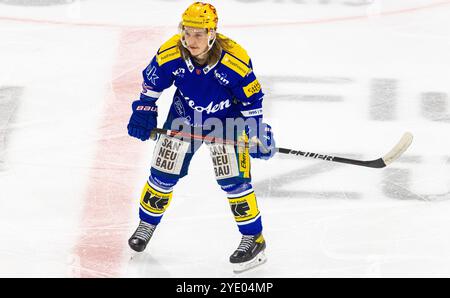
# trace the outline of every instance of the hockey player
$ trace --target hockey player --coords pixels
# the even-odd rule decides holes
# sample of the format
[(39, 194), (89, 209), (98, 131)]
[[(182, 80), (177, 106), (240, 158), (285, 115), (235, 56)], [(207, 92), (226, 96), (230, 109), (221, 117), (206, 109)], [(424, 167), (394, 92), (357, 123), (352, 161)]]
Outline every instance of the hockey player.
[[(225, 192), (242, 237), (240, 244), (230, 258), (236, 272), (243, 271), (263, 263), (265, 259), (264, 252), (266, 245), (262, 232), (261, 218), (251, 180), (249, 155), (254, 158), (269, 159), (275, 154), (275, 145), (270, 126), (262, 121), (262, 107), (263, 93), (252, 69), (252, 62), (244, 49), (232, 40), (217, 32), (218, 17), (215, 8), (210, 4), (195, 2), (182, 15), (182, 20), (179, 26), (180, 32), (162, 45), (143, 73), (143, 88), (139, 100), (132, 102), (132, 114), (127, 128), (129, 135), (144, 141), (150, 138), (156, 139), (152, 131), (157, 125), (157, 117), (158, 111), (156, 102), (162, 92), (173, 84), (177, 87), (170, 110), (164, 124), (164, 129), (187, 130), (191, 133), (211, 134), (243, 141), (258, 141), (257, 146), (247, 147), (216, 143), (206, 143), (210, 150), (217, 182)], [(160, 134), (156, 144), (149, 178), (142, 192), (139, 212), (140, 224), (129, 240), (129, 246), (134, 250), (140, 252), (144, 250), (171, 201), (172, 191), (178, 180), (187, 174), (189, 163), (202, 141), (181, 139)], [(229, 120), (244, 120), (244, 126), (228, 125)]]

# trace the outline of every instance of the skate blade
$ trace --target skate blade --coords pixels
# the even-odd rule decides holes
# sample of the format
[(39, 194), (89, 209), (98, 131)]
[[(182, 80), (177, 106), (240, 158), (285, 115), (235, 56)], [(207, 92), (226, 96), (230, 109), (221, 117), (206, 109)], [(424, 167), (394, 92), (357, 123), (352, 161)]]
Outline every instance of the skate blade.
[(235, 264), (233, 264), (233, 272), (236, 273), (240, 273), (244, 272), (261, 265), (265, 263), (267, 260), (267, 258), (264, 251), (263, 251), (253, 258), (253, 259), (246, 262)]

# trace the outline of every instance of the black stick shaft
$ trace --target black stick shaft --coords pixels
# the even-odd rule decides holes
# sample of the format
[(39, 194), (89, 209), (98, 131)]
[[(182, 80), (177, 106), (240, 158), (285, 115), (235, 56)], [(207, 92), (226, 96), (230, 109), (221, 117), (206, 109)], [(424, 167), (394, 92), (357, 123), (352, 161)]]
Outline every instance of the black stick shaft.
[(386, 166), (385, 161), (381, 158), (375, 160), (365, 161), (359, 160), (340, 157), (310, 152), (306, 152), (298, 150), (294, 150), (285, 148), (276, 148), (279, 153), (310, 158), (318, 159), (335, 162), (342, 163), (350, 164), (360, 166), (375, 168), (382, 168)]
[[(343, 163), (373, 168), (382, 168), (386, 166), (385, 161), (381, 158), (375, 160), (365, 161), (334, 156), (329, 155), (310, 152), (306, 152), (298, 150), (294, 150), (285, 148), (276, 148), (277, 152), (284, 154), (295, 156), (301, 156), (306, 158), (310, 158), (317, 159), (334, 162)], [(221, 143), (225, 144), (236, 145), (235, 146), (244, 144), (247, 149), (251, 145), (248, 143), (242, 143), (235, 140), (226, 139), (208, 136), (199, 135), (178, 131), (156, 128), (151, 132), (166, 135), (173, 137), (179, 137), (200, 140), (212, 143)]]

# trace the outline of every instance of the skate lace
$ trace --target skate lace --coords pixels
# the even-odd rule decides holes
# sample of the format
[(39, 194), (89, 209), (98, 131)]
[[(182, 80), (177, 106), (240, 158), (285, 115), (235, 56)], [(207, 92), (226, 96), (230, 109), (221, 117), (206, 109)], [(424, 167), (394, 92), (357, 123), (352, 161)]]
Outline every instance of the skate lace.
[(142, 221), (140, 222), (135, 234), (136, 237), (141, 239), (147, 241), (151, 238), (156, 226), (149, 224), (145, 222)]
[(237, 251), (247, 252), (252, 246), (254, 241), (255, 236), (247, 235), (243, 235), (240, 243), (238, 249), (237, 247)]

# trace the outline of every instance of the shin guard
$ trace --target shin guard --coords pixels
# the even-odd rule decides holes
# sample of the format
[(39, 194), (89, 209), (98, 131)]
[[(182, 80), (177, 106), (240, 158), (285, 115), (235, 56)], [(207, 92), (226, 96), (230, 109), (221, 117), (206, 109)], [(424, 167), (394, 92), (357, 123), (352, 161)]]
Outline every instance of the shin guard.
[(172, 190), (165, 190), (147, 182), (143, 189), (141, 196), (139, 213), (141, 220), (154, 225), (158, 225), (164, 213), (168, 207), (172, 198)]
[(252, 188), (239, 193), (228, 193), (228, 198), (230, 206), (236, 222), (240, 231), (244, 235), (254, 235), (259, 234), (262, 230), (261, 218), (257, 203), (255, 194)]

